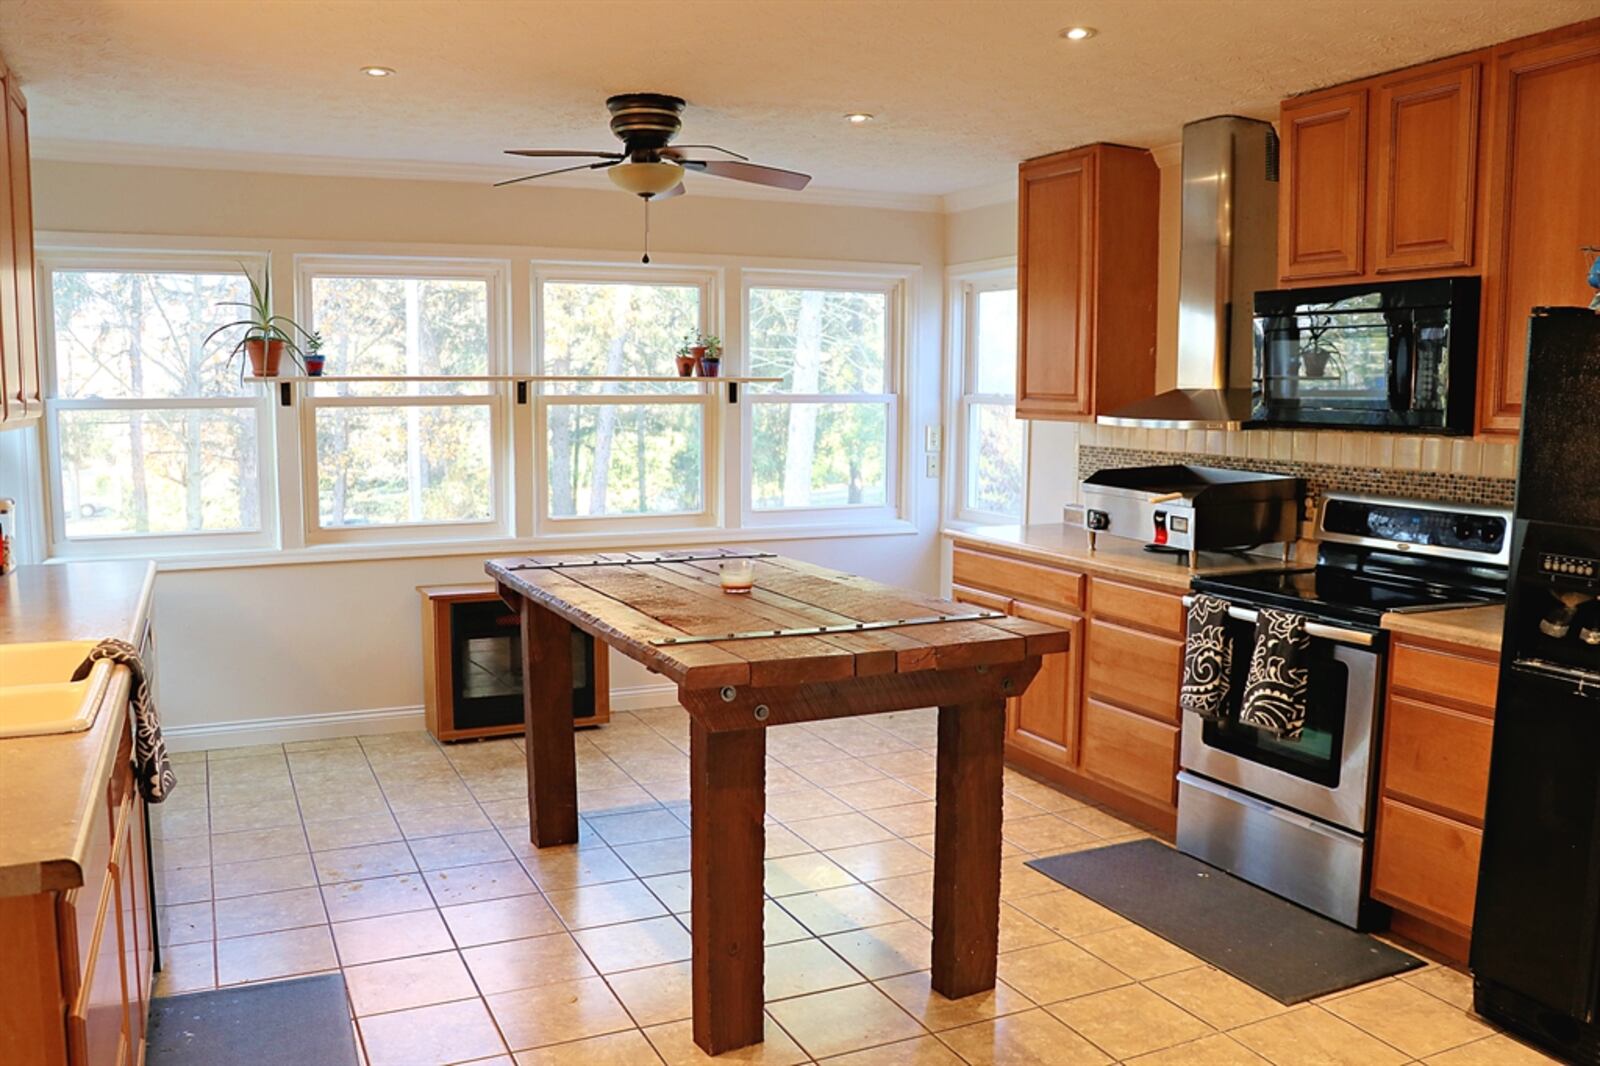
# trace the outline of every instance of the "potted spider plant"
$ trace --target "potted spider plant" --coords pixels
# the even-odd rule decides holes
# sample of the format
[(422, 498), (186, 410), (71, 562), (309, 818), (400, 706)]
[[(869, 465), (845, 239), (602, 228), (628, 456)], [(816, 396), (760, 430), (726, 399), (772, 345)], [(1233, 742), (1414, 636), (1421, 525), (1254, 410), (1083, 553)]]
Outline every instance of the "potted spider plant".
[(248, 360), (253, 377), (277, 377), (283, 353), (287, 351), (296, 365), (305, 366), (297, 337), (309, 341), (312, 336), (288, 316), (272, 313), (270, 276), (260, 283), (245, 269), (251, 292), (250, 302), (219, 301), (217, 306), (245, 308), (249, 315), (223, 325), (209, 333), (202, 344), (207, 345), (220, 334), (242, 327), (242, 331), (227, 357), (229, 366), (243, 353)]

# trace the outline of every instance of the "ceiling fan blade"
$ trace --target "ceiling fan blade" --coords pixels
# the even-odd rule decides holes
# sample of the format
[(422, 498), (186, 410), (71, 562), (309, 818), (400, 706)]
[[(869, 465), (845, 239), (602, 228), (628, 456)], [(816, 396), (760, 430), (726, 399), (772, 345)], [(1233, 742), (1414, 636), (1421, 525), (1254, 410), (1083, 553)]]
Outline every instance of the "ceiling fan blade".
[(572, 151), (562, 150), (506, 150), (504, 154), (536, 158), (595, 158), (618, 159), (622, 158), (622, 153), (579, 150)]
[(654, 195), (649, 198), (652, 203), (683, 195), (686, 190), (681, 180), (678, 184), (664, 192)]
[(575, 171), (601, 169), (616, 165), (621, 160), (609, 160), (592, 164), (581, 164), (538, 173), (494, 183), (494, 187), (501, 187), (539, 178)]
[(688, 144), (674, 146), (660, 150), (663, 157), (682, 159), (689, 149), (708, 149), (716, 151), (742, 161), (748, 161), (749, 157), (717, 145), (707, 144)]
[(680, 160), (681, 164), (686, 168), (716, 176), (768, 186), (796, 190), (804, 189), (811, 179), (808, 174), (757, 164), (724, 160)]

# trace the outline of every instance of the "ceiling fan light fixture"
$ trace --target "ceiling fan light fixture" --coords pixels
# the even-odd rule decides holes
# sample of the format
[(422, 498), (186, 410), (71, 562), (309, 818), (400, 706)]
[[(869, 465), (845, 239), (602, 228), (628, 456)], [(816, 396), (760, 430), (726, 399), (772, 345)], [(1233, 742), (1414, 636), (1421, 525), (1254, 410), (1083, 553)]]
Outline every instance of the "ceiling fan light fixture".
[(872, 122), (875, 116), (869, 113), (861, 112), (847, 113), (844, 117), (846, 121), (853, 125), (863, 125)]
[(1095, 36), (1098, 31), (1091, 27), (1075, 26), (1060, 30), (1060, 37), (1072, 41), (1081, 41)]
[(360, 67), (360, 72), (370, 77), (377, 78), (385, 78), (393, 75), (397, 72), (392, 68), (374, 65)]
[(674, 188), (683, 178), (684, 168), (676, 163), (660, 162), (627, 162), (610, 167), (606, 171), (612, 182), (625, 191), (642, 196), (655, 196)]

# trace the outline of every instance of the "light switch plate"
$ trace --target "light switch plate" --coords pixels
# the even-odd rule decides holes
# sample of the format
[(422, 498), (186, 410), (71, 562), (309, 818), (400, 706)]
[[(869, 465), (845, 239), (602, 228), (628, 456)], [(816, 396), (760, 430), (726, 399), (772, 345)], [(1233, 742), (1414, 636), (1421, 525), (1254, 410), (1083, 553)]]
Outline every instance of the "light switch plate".
[(937, 424), (927, 424), (925, 428), (925, 451), (936, 452), (941, 449), (941, 427)]
[(931, 478), (938, 478), (940, 475), (940, 456), (935, 452), (930, 452), (925, 455), (925, 476)]

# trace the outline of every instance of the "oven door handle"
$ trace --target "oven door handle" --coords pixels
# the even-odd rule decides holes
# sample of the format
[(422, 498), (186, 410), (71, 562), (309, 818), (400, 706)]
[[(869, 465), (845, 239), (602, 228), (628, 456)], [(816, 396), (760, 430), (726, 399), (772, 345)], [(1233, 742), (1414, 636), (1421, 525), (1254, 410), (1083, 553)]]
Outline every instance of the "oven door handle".
[[(1371, 647), (1374, 643), (1374, 635), (1369, 632), (1328, 625), (1308, 620), (1306, 624), (1306, 633), (1312, 637), (1365, 647)], [(1229, 604), (1228, 613), (1231, 618), (1253, 625), (1259, 616), (1257, 611)], [(1181, 601), (1186, 608), (1193, 604), (1194, 595), (1185, 595)]]

